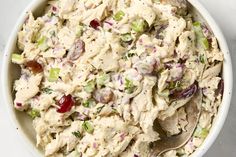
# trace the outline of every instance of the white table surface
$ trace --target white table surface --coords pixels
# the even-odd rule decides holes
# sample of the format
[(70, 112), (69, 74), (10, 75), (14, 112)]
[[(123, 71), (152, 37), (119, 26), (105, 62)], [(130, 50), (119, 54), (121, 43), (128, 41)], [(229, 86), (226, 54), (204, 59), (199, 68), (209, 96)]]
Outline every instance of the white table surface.
[[(236, 0), (200, 0), (208, 10), (215, 19), (221, 28), (226, 37), (231, 53), (234, 69), (236, 69)], [(222, 131), (214, 144), (204, 157), (235, 157), (236, 155), (236, 98), (236, 93), (234, 92), (230, 110), (229, 115)], [(6, 119), (6, 110), (1, 103), (0, 106), (0, 143), (1, 157), (31, 157), (32, 155), (25, 148), (21, 141), (15, 132), (11, 131), (12, 126), (9, 119)], [(15, 23), (21, 12), (31, 0), (0, 0), (0, 51), (3, 51), (5, 45), (11, 31)], [(2, 53), (0, 53), (0, 65), (1, 63)]]

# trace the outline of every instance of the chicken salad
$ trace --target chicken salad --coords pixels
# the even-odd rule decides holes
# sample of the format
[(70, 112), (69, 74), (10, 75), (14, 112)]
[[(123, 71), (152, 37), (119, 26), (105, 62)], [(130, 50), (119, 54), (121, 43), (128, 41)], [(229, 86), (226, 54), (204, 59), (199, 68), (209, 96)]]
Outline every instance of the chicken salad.
[(54, 0), (48, 2), (44, 15), (36, 18), (30, 13), (18, 35), (18, 44), (19, 53), (12, 53), (12, 62), (21, 66), (21, 77), (14, 82), (14, 107), (18, 110), (26, 112), (33, 120), (33, 124), (36, 134), (37, 146), (44, 150), (45, 156), (58, 157), (106, 157), (148, 157), (151, 143), (160, 139), (159, 135), (153, 128), (154, 121), (158, 119), (161, 126), (169, 136), (177, 135), (183, 131), (188, 123), (185, 106), (195, 95), (196, 91), (201, 90), (203, 94), (203, 100), (201, 106), (201, 113), (197, 127), (191, 139), (181, 148), (164, 153), (162, 157), (186, 157), (192, 154), (202, 143), (209, 133), (213, 119), (222, 100), (224, 82), (221, 75), (224, 57), (218, 46), (217, 40), (214, 35), (204, 23), (194, 20), (188, 11), (185, 3), (173, 3), (168, 1), (144, 0)]

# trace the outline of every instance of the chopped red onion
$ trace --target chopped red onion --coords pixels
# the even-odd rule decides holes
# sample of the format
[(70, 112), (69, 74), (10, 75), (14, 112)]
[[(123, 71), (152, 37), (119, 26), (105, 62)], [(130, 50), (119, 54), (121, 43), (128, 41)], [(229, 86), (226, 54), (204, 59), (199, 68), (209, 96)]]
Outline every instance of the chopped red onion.
[(122, 78), (121, 75), (118, 75), (117, 81), (118, 80), (120, 84), (121, 85), (125, 84), (124, 83)]
[(224, 91), (224, 81), (225, 80), (221, 79), (218, 85), (218, 88), (216, 94), (221, 94), (223, 97)]
[(113, 23), (108, 21), (104, 21), (104, 23), (106, 23), (111, 26), (113, 25)]
[(98, 147), (97, 143), (94, 142), (93, 144), (93, 148), (96, 149)]
[(170, 97), (173, 99), (183, 99), (188, 98), (195, 94), (197, 92), (198, 88), (197, 83), (195, 83), (193, 84), (187, 88), (183, 90), (179, 91), (174, 90), (170, 91)]
[(174, 61), (171, 61), (164, 63), (164, 67), (167, 69), (170, 69), (174, 66), (175, 62)]
[(126, 136), (126, 134), (125, 133), (121, 133), (120, 136), (120, 140), (121, 142), (124, 141), (124, 140)]
[(84, 109), (83, 113), (86, 115), (90, 115), (89, 114), (90, 111), (88, 109)]
[(207, 88), (203, 88), (202, 91), (204, 95), (207, 95)]
[(78, 112), (77, 115), (77, 119), (81, 121), (85, 121), (90, 119), (89, 118), (87, 115), (82, 114)]
[(162, 24), (158, 30), (157, 28), (156, 37), (158, 39), (163, 39), (163, 35), (162, 37), (161, 32), (162, 32), (169, 26), (167, 24), (163, 24), (163, 26)]
[(205, 37), (210, 38), (211, 38), (212, 34), (212, 33), (209, 29), (204, 23), (202, 26), (202, 31)]

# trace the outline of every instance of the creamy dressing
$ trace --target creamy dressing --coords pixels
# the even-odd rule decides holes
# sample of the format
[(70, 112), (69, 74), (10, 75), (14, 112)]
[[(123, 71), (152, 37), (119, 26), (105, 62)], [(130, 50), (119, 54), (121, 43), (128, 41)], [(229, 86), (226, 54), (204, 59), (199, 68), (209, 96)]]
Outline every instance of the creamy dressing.
[(221, 75), (223, 60), (223, 53), (219, 50), (216, 38), (209, 30), (208, 35), (204, 34), (203, 29), (207, 29), (204, 23), (193, 21), (184, 3), (171, 4), (153, 0), (56, 0), (49, 2), (44, 15), (36, 18), (30, 13), (21, 30), (18, 34), (18, 47), (20, 52), (12, 56), (12, 62), (18, 64), (21, 68), (21, 77), (14, 84), (15, 97), (14, 102), (15, 108), (29, 114), (33, 119), (33, 125), (36, 132), (37, 146), (43, 148), (45, 156), (62, 157), (147, 157), (150, 151), (149, 143), (160, 139), (159, 134), (153, 130), (154, 120), (158, 118), (163, 129), (171, 136), (178, 134), (183, 131), (188, 123), (184, 105), (194, 96), (196, 90), (202, 90), (203, 94), (202, 111), (197, 129), (188, 143), (181, 148), (164, 153), (162, 157), (187, 157), (199, 147), (206, 137), (211, 127), (212, 119), (217, 113), (217, 109), (221, 102), (223, 90), (223, 82)]

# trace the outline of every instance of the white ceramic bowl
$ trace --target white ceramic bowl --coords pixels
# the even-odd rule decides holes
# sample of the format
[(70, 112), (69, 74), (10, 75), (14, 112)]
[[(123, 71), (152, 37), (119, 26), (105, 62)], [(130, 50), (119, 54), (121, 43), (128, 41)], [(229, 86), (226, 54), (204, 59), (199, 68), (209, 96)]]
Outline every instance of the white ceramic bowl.
[[(2, 80), (2, 93), (4, 93), (4, 105), (6, 105), (15, 130), (20, 136), (22, 141), (26, 147), (32, 154), (35, 157), (43, 156), (42, 152), (35, 147), (36, 139), (35, 141), (34, 133), (30, 119), (23, 113), (16, 111), (13, 107), (13, 102), (12, 85), (14, 80), (19, 77), (19, 67), (11, 63), (11, 53), (17, 50), (16, 45), (17, 33), (21, 28), (27, 16), (27, 11), (32, 11), (36, 16), (41, 14), (43, 11), (47, 0), (33, 0), (30, 4), (24, 11), (20, 17), (10, 37), (6, 47), (5, 52), (3, 59)], [(223, 125), (227, 115), (230, 104), (231, 97), (232, 93), (233, 84), (232, 73), (232, 68), (230, 54), (225, 39), (216, 23), (203, 6), (196, 0), (189, 0), (191, 6), (191, 10), (197, 19), (206, 22), (217, 38), (220, 46), (221, 51), (224, 53), (225, 60), (223, 70), (223, 77), (225, 81), (224, 92), (222, 103), (219, 108), (218, 114), (214, 120), (212, 128), (208, 136), (202, 145), (191, 155), (194, 157), (199, 157), (203, 156), (213, 143), (217, 137)]]

